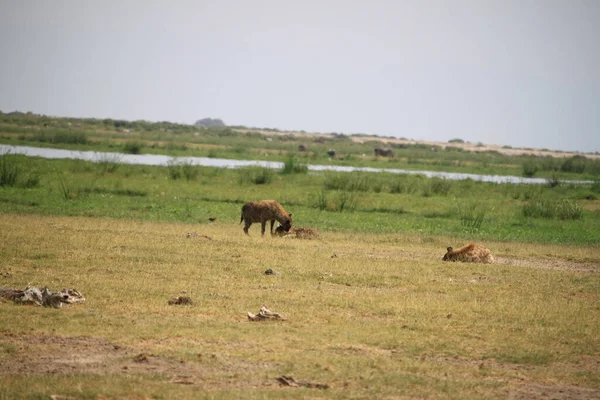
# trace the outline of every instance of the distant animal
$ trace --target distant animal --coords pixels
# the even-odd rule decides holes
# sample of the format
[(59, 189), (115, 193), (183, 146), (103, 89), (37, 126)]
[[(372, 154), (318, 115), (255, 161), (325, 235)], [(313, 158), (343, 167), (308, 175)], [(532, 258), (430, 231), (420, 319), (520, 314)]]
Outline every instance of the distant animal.
[(301, 144), (298, 146), (298, 150), (302, 152), (306, 152), (307, 150), (307, 146), (305, 144)]
[(483, 246), (474, 243), (470, 243), (465, 246), (459, 249), (455, 250), (451, 247), (447, 247), (447, 253), (443, 256), (442, 261), (459, 261), (463, 262), (486, 263), (492, 263), (495, 261), (493, 256), (490, 250)]
[(272, 235), (275, 221), (278, 221), (286, 232), (289, 231), (292, 225), (292, 214), (288, 214), (281, 204), (274, 200), (261, 200), (247, 203), (242, 207), (240, 223), (245, 220), (244, 232), (248, 235), (248, 230), (252, 223), (257, 222), (261, 222), (261, 235), (264, 235), (265, 231), (266, 222), (270, 220), (270, 231)]
[(301, 239), (310, 239), (320, 237), (319, 232), (314, 229), (306, 227), (299, 227), (295, 228), (293, 227), (286, 231), (282, 225), (276, 228), (274, 235), (278, 236), (287, 237), (293, 237)]
[(331, 157), (335, 157), (336, 155), (336, 151), (334, 150), (328, 150), (327, 153), (328, 156)]
[(209, 221), (213, 222), (217, 219), (214, 217), (209, 217), (209, 219), (208, 217)]
[(393, 150), (390, 148), (389, 147), (383, 148), (377, 147), (379, 148), (375, 148), (374, 151), (375, 156), (392, 157), (394, 156)]

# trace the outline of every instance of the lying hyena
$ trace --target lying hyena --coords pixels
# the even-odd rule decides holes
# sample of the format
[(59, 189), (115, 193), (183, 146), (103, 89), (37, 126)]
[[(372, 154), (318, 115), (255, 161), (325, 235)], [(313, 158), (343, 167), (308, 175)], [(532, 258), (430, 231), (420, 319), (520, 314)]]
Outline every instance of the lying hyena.
[(265, 231), (266, 222), (270, 220), (271, 224), (270, 229), (272, 235), (275, 221), (276, 219), (278, 221), (286, 232), (290, 230), (292, 223), (292, 214), (288, 214), (284, 208), (276, 201), (272, 200), (259, 200), (261, 201), (249, 202), (242, 207), (241, 218), (240, 222), (245, 221), (244, 231), (248, 236), (248, 230), (253, 222), (261, 222), (261, 234), (264, 235)]
[(303, 239), (310, 239), (319, 237), (319, 233), (315, 229), (303, 227), (293, 228), (293, 227), (286, 231), (283, 226), (278, 226), (275, 231), (275, 235), (285, 237), (289, 237)]
[(460, 261), (464, 262), (487, 263), (494, 263), (494, 258), (489, 249), (479, 245), (473, 243), (469, 243), (469, 244), (459, 249), (455, 250), (451, 247), (447, 247), (447, 253), (443, 256), (443, 261)]

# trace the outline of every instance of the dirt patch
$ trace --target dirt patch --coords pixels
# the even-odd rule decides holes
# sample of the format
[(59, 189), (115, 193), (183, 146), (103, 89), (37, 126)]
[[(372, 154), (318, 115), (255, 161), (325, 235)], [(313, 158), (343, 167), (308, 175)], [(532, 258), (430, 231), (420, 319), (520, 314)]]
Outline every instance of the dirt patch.
[[(276, 385), (275, 381), (264, 380), (264, 374), (258, 372), (275, 366), (263, 363), (255, 363), (248, 367), (248, 361), (236, 361), (214, 355), (203, 361), (199, 355), (199, 362), (188, 362), (152, 354), (135, 348), (120, 346), (102, 338), (84, 337), (65, 337), (36, 335), (28, 336), (19, 336), (12, 334), (0, 334), (0, 381), (2, 376), (26, 376), (50, 374), (62, 374), (85, 373), (102, 375), (107, 374), (160, 374), (173, 383), (191, 385), (202, 385), (202, 387), (255, 387)], [(221, 383), (220, 375), (242, 374), (244, 378)], [(254, 374), (243, 374), (250, 369)]]
[(569, 400), (600, 399), (600, 390), (569, 386), (553, 385), (529, 384), (510, 391), (508, 399), (513, 400), (535, 400), (542, 399), (565, 400)]
[(597, 273), (600, 272), (600, 263), (580, 262), (558, 259), (538, 259), (540, 258), (523, 259), (507, 257), (496, 257), (496, 265), (514, 266), (558, 270), (565, 270), (583, 272), (593, 272)]

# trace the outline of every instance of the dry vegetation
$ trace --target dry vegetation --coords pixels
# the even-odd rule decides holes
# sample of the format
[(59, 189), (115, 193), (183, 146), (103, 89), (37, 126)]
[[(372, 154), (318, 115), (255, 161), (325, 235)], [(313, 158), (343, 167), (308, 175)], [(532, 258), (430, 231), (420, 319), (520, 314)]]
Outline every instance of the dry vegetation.
[[(323, 232), (318, 240), (292, 240), (244, 234), (240, 225), (215, 223), (196, 226), (114, 219), (2, 214), (0, 218), (0, 286), (23, 288), (29, 284), (54, 288), (73, 287), (84, 293), (87, 302), (54, 309), (0, 302), (0, 399), (27, 398), (133, 398), (448, 398), (581, 399), (600, 398), (600, 279), (598, 248), (491, 242), (483, 243), (495, 254), (497, 264), (445, 263), (441, 260), (450, 239), (413, 234), (363, 234)], [(249, 322), (247, 312), (256, 313), (263, 304), (287, 317), (286, 321)], [(190, 296), (193, 305), (168, 305), (173, 296)], [(300, 382), (299, 386), (287, 386), (283, 383)], [(276, 274), (264, 275), (270, 267)]]

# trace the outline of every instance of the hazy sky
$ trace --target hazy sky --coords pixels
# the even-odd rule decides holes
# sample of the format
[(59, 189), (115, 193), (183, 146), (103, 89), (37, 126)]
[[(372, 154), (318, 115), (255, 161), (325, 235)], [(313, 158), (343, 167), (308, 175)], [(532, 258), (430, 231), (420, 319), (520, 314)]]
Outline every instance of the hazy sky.
[(319, 132), (364, 133), (424, 140), (447, 141), (454, 138), (481, 143), (563, 150), (600, 151), (600, 0), (371, 0), (341, 1), (230, 0), (162, 1), (140, 0), (0, 0), (0, 111), (19, 110), (57, 116), (106, 118), (191, 123), (206, 117), (223, 119), (226, 124)]

